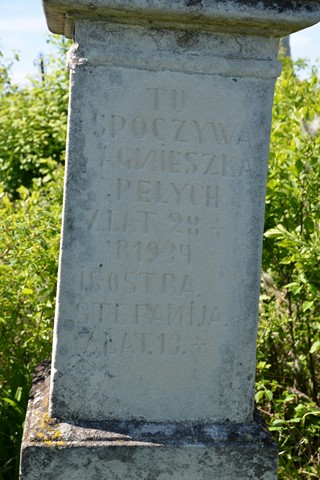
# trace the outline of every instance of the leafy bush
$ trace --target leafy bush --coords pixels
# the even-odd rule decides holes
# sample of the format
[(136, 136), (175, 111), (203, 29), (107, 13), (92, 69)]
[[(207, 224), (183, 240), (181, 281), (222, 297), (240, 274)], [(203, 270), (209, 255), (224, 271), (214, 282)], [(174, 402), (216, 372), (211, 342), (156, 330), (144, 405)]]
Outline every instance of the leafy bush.
[(0, 336), (1, 340), (0, 367), (0, 478), (12, 478), (12, 472), (17, 472), (20, 442), (30, 386), (31, 374), (37, 363), (51, 356), (51, 336), (54, 313), (60, 226), (61, 221), (62, 181), (63, 172), (61, 167), (53, 173), (53, 178), (43, 189), (35, 187), (30, 191), (24, 187), (19, 188), (20, 199), (13, 203), (3, 191), (0, 196), (0, 213), (1, 217), (0, 238), (0, 289), (1, 293), (0, 314)]
[(4, 66), (0, 67), (1, 78), (0, 83), (0, 179), (6, 191), (14, 198), (18, 198), (17, 189), (22, 185), (30, 189), (34, 178), (49, 178), (57, 163), (63, 163), (65, 155), (65, 144), (67, 113), (67, 100), (68, 94), (67, 83), (67, 70), (64, 64), (64, 54), (69, 42), (62, 40), (56, 40), (52, 37), (51, 42), (58, 44), (57, 57), (48, 60), (45, 74), (42, 80), (32, 80), (27, 86), (21, 87), (11, 84), (8, 69)]
[[(319, 192), (320, 188), (320, 136), (317, 130), (320, 116), (319, 79), (314, 71), (308, 80), (299, 81), (288, 61), (276, 89), (267, 194), (265, 240), (263, 258), (263, 277), (260, 307), (261, 317), (258, 344), (257, 387), (256, 400), (280, 446), (279, 479), (319, 479), (320, 415), (319, 401), (320, 307), (320, 230)], [(62, 194), (62, 167), (65, 138), (67, 83), (59, 62), (59, 68), (46, 77), (44, 82), (34, 82), (31, 86), (20, 89), (11, 85), (7, 68), (1, 66), (0, 95), (4, 110), (0, 117), (0, 178), (2, 182), (0, 197), (0, 288), (2, 300), (0, 308), (0, 332), (2, 343), (0, 358), (0, 480), (12, 480), (17, 478), (20, 442), (29, 392), (31, 373), (38, 362), (50, 356)]]
[(1, 341), (0, 360), (0, 480), (12, 480), (18, 478), (19, 452), (32, 374), (36, 364), (51, 356), (51, 341), (56, 284), (59, 235), (61, 219), (63, 164), (65, 145), (68, 86), (66, 67), (62, 66), (66, 42), (53, 40), (58, 44), (57, 57), (49, 61), (44, 81), (34, 81), (29, 85), (21, 88), (10, 83), (10, 68), (6, 65), (0, 65), (0, 97), (1, 101), (0, 124), (0, 334)]
[(267, 193), (263, 261), (264, 270), (261, 300), (260, 331), (258, 346), (257, 392), (256, 399), (267, 417), (270, 428), (277, 438), (280, 448), (280, 460), (279, 479), (312, 479), (320, 477), (320, 399), (319, 395), (320, 381), (320, 225), (320, 121), (320, 80), (315, 71), (308, 80), (298, 81), (291, 64), (287, 61), (281, 78), (276, 88)]

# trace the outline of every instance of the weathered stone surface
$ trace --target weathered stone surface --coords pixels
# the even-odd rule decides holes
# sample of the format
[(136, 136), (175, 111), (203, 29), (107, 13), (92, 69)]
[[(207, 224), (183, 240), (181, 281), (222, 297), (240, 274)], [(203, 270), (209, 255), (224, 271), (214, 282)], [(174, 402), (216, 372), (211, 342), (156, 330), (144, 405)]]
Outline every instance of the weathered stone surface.
[(135, 480), (148, 479), (173, 480), (178, 478), (183, 480), (200, 479), (228, 480), (235, 478), (239, 480), (270, 480), (275, 478), (277, 467), (277, 448), (259, 417), (251, 425), (213, 424), (121, 422), (81, 422), (76, 424), (68, 422), (60, 422), (49, 417), (47, 408), (49, 377), (37, 381), (33, 389), (33, 397), (30, 401), (24, 437), (21, 468), (21, 477), (25, 480), (77, 480), (81, 479), (100, 480), (127, 479)]
[(55, 327), (50, 402), (47, 390), (50, 378), (35, 383), (29, 407), (22, 452), (21, 473), (22, 480), (124, 479), (195, 480), (275, 480), (278, 452), (267, 431), (253, 413), (255, 354), (265, 189), (274, 82), (281, 69), (277, 60), (279, 37), (320, 21), (320, 3), (316, 1), (136, 0), (43, 0), (50, 30), (75, 38), (68, 59), (71, 72), (71, 91), (64, 212)]
[(301, 2), (300, 0), (280, 0), (276, 1), (264, 0), (155, 0), (151, 2), (147, 0), (89, 0), (43, 0), (48, 26), (52, 32), (72, 37), (74, 22), (76, 18), (90, 18), (94, 20), (105, 18), (110, 22), (141, 23), (147, 22), (149, 26), (163, 26), (164, 23), (180, 29), (187, 23), (189, 28), (212, 30), (216, 31), (283, 36), (319, 22), (320, 0), (309, 0)]
[[(277, 58), (278, 38), (160, 28), (87, 20), (79, 1), (79, 8), (86, 19), (74, 17), (74, 37), (76, 42), (69, 55), (72, 81), (65, 206), (56, 320), (50, 409), (53, 416), (86, 420), (106, 419), (159, 421), (248, 422), (252, 421), (256, 336), (265, 189), (274, 81), (280, 70)], [(157, 14), (169, 7), (167, 2), (155, 2)], [(218, 8), (218, 2), (208, 2), (208, 10)], [(109, 8), (112, 2), (98, 2), (101, 8)]]
[(75, 37), (78, 44), (70, 56), (72, 75), (66, 194), (57, 308), (51, 404), (52, 415), (60, 418), (164, 421), (247, 422), (252, 421), (256, 338), (265, 188), (274, 82), (279, 70), (277, 58), (278, 40), (229, 35), (195, 33), (190, 37), (184, 33), (82, 21), (75, 23)]

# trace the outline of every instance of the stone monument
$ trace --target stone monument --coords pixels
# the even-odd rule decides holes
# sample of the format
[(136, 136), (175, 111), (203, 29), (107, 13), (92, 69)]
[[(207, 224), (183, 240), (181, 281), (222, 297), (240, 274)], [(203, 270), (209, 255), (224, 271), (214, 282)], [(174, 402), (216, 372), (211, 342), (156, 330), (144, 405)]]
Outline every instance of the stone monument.
[(55, 479), (158, 479), (271, 480), (277, 477), (277, 449), (261, 421), (254, 414), (255, 353), (266, 177), (274, 83), (281, 70), (277, 58), (279, 38), (320, 21), (319, 1), (167, 0), (43, 0), (49, 30), (75, 39), (68, 58), (71, 75), (71, 90), (64, 211), (51, 379), (43, 374), (33, 386), (22, 449), (21, 472), (22, 480)]

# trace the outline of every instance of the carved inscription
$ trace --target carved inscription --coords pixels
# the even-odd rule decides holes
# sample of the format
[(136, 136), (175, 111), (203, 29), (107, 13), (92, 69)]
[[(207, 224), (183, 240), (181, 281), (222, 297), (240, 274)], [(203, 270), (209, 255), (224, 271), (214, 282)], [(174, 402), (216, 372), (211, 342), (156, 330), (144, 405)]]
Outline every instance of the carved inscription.
[(218, 306), (201, 305), (190, 301), (183, 303), (155, 304), (145, 303), (138, 304), (134, 303), (130, 304), (117, 302), (113, 303), (88, 303), (79, 304), (79, 324), (84, 325), (89, 325), (92, 318), (96, 319), (98, 323), (103, 325), (107, 328), (118, 326), (136, 327), (134, 326), (145, 327), (155, 326), (164, 327), (213, 327), (215, 323), (222, 321)]
[[(164, 354), (175, 355), (195, 354), (202, 350), (206, 351), (206, 335), (199, 332), (203, 329), (212, 328), (216, 322), (220, 322), (220, 314), (217, 307), (209, 307), (205, 305), (196, 305), (192, 302), (184, 304), (169, 304), (165, 305), (141, 304), (100, 303), (92, 304), (79, 304), (78, 336), (89, 346), (94, 340), (101, 345), (106, 354), (135, 354), (160, 355)], [(93, 316), (98, 319), (104, 330), (104, 334), (99, 339), (95, 339), (95, 334), (89, 324)], [(197, 333), (193, 332), (196, 326)], [(164, 327), (166, 331), (161, 331)]]
[(110, 355), (115, 354), (143, 354), (152, 355), (156, 354), (160, 355), (167, 354), (171, 355), (186, 354), (186, 351), (181, 349), (181, 335), (177, 333), (158, 333), (144, 332), (134, 333), (126, 332), (121, 334), (118, 342), (117, 343), (118, 348), (116, 347), (115, 342), (110, 342), (105, 352)]
[[(156, 219), (160, 217), (159, 213), (147, 211), (131, 211), (120, 209), (115, 213), (111, 209), (105, 210), (101, 209), (97, 209), (93, 211), (89, 211), (90, 217), (88, 223), (88, 230), (93, 230), (97, 232), (122, 233), (136, 233), (145, 234), (156, 233)], [(169, 227), (172, 234), (185, 235), (192, 237), (198, 237), (200, 225), (201, 224), (199, 215), (189, 215), (176, 212), (162, 214), (161, 217)], [(166, 243), (168, 249), (173, 249), (171, 241)], [(154, 242), (149, 242), (149, 250), (154, 247)], [(214, 202), (217, 197), (214, 196), (209, 198)], [(119, 246), (117, 244), (117, 252)]]
[(88, 293), (93, 293), (106, 295), (111, 294), (119, 294), (134, 295), (138, 294), (145, 295), (157, 294), (166, 295), (172, 295), (186, 297), (192, 295), (194, 290), (190, 274), (172, 272), (164, 273), (155, 272), (135, 271), (123, 273), (112, 271), (102, 268), (96, 271), (90, 273), (86, 272), (82, 272), (81, 279), (81, 291)]
[(170, 110), (170, 109), (176, 112), (181, 112), (185, 109), (186, 95), (184, 90), (178, 90), (174, 88), (154, 87), (150, 87), (146, 90), (151, 93), (151, 97), (152, 107), (154, 111), (158, 111), (161, 109)]
[(189, 355), (203, 353), (207, 353), (207, 343), (206, 338), (199, 335), (195, 335), (188, 338), (184, 333), (164, 333), (138, 332), (132, 333), (130, 332), (120, 333), (117, 343), (110, 339), (105, 344), (105, 353), (108, 355), (116, 354), (143, 355), (171, 355), (175, 356), (182, 355)]
[(162, 182), (164, 181), (139, 180), (135, 181), (131, 180), (125, 180), (121, 178), (117, 178), (114, 185), (114, 189), (111, 194), (119, 201), (123, 200), (130, 201), (140, 204), (153, 204), (177, 206), (183, 205), (184, 207), (195, 206), (204, 206), (208, 207), (212, 206), (218, 209), (219, 203), (219, 186), (210, 184), (188, 183)]
[(112, 209), (97, 209), (88, 212), (90, 215), (88, 225), (88, 230), (91, 230), (99, 232), (124, 233), (133, 233), (137, 232), (145, 234), (154, 232), (156, 212), (152, 211), (143, 211), (131, 209), (130, 211), (118, 207), (115, 213)]
[(187, 120), (167, 117), (148, 119), (138, 116), (129, 118), (122, 115), (116, 115), (112, 114), (110, 117), (110, 126), (111, 136), (115, 138), (125, 135), (139, 140), (144, 139), (152, 140), (174, 144), (175, 142), (187, 144), (188, 143), (197, 144), (212, 143), (212, 141), (219, 145), (228, 145), (232, 142), (237, 144), (246, 140), (239, 131), (227, 132), (225, 127), (221, 122), (217, 121), (202, 122), (199, 120)]
[(119, 146), (118, 140), (105, 146), (101, 163), (107, 168), (115, 169), (119, 167), (131, 171), (183, 174), (212, 176), (231, 177), (252, 176), (252, 160), (249, 154), (243, 158), (240, 159), (235, 156), (229, 156), (225, 153), (219, 153), (211, 151), (200, 151), (181, 149), (149, 148), (142, 146), (135, 146), (131, 147)]
[[(229, 177), (252, 176), (253, 167), (252, 148), (252, 141), (247, 125), (241, 125), (231, 121), (225, 122), (220, 119), (221, 112), (214, 112), (214, 119), (193, 118), (193, 109), (188, 108), (188, 95), (184, 90), (149, 87), (145, 93), (145, 101), (148, 114), (110, 113), (107, 117), (103, 114), (101, 118), (103, 134), (108, 140), (103, 149), (101, 164), (113, 169), (122, 168), (133, 171), (184, 174)], [(237, 155), (240, 148), (242, 152), (241, 156)]]
[(182, 264), (191, 265), (191, 245), (189, 244), (176, 243), (164, 241), (157, 242), (155, 241), (143, 241), (131, 242), (127, 240), (116, 240), (116, 258), (119, 260), (126, 260), (133, 261), (144, 264), (150, 264), (161, 263), (172, 264), (180, 260)]
[(250, 134), (246, 128), (227, 124), (214, 112), (213, 118), (198, 118), (189, 104), (187, 92), (181, 89), (149, 87), (144, 93), (143, 109), (139, 113), (139, 102), (133, 114), (121, 110), (105, 112), (96, 120), (104, 138), (98, 163), (105, 190), (101, 189), (96, 207), (86, 210), (86, 231), (106, 239), (106, 247), (101, 248), (96, 268), (90, 271), (84, 265), (80, 277), (80, 290), (85, 298), (91, 298), (91, 302), (79, 304), (76, 332), (89, 349), (95, 332), (94, 325), (100, 325), (100, 345), (106, 354), (155, 355), (196, 355), (207, 351), (207, 336), (213, 336), (217, 326), (226, 325), (217, 305), (220, 299), (203, 294), (201, 281), (193, 273), (198, 267), (199, 245), (218, 245), (227, 234), (220, 211), (224, 200), (224, 183), (236, 177), (253, 177)]

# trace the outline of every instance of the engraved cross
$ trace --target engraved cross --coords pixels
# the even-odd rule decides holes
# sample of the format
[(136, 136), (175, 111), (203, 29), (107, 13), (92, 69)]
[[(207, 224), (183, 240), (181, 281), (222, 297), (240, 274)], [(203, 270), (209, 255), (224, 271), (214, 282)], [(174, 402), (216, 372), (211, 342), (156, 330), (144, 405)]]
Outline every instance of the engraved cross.
[(200, 340), (199, 335), (197, 335), (195, 343), (192, 344), (192, 347), (196, 347), (197, 352), (198, 351), (201, 351), (202, 347), (206, 347), (207, 344), (205, 342), (201, 341), (201, 338)]
[(222, 232), (226, 229), (223, 227), (219, 226), (219, 219), (217, 222), (217, 225), (212, 226), (211, 229), (216, 232), (216, 238), (219, 239), (220, 239), (220, 232)]

